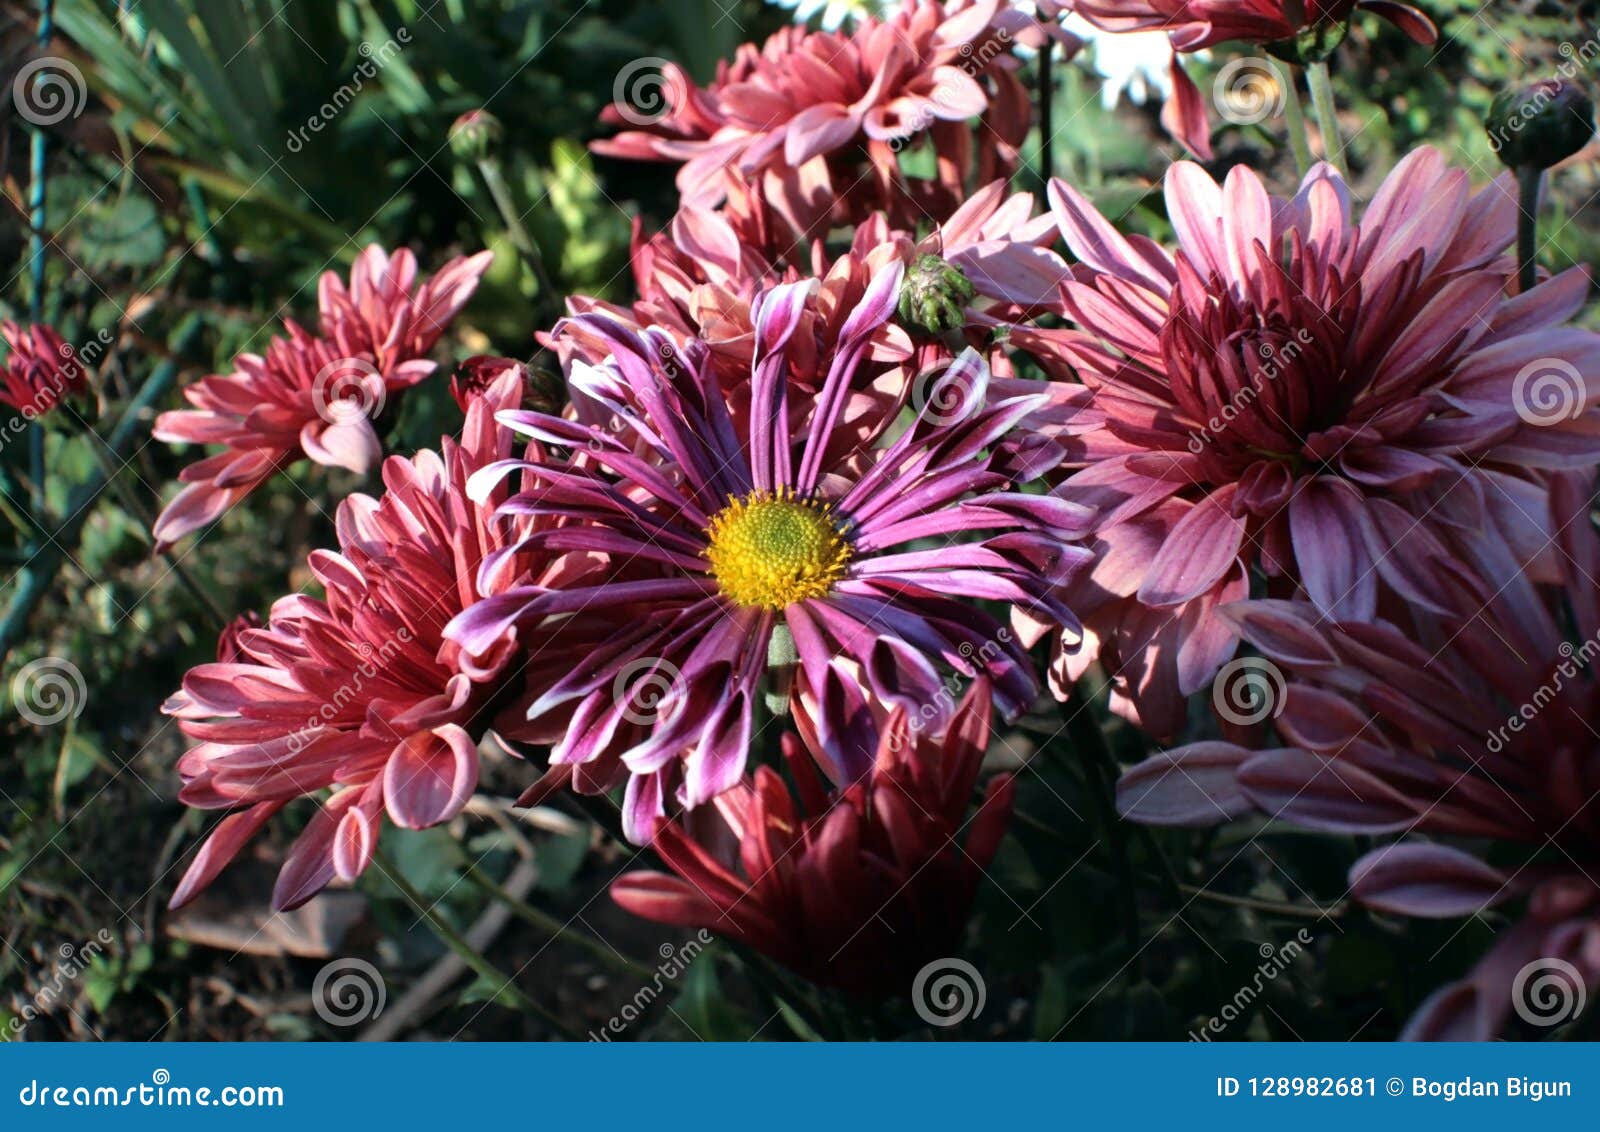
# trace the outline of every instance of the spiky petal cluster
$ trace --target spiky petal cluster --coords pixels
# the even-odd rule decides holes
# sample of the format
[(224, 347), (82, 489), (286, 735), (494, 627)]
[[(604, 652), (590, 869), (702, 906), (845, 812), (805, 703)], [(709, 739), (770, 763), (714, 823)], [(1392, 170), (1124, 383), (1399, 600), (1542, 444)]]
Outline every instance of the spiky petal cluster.
[(267, 627), (234, 624), (224, 636), (217, 663), (197, 666), (165, 707), (195, 744), (180, 760), (183, 802), (200, 808), (230, 810), (199, 852), (172, 899), (177, 906), (199, 893), (269, 819), (288, 803), (329, 790), (283, 865), (273, 900), (281, 908), (302, 903), (336, 877), (349, 880), (365, 870), (386, 812), (396, 825), (417, 829), (449, 819), (462, 807), (478, 781), (478, 744), (509, 695), (502, 674), (514, 654), (528, 662), (534, 650), (518, 651), (513, 637), (472, 658), (441, 635), (446, 622), (482, 595), (529, 581), (535, 563), (521, 554), (499, 557), (494, 570), (478, 574), (483, 559), (525, 535), (528, 521), (492, 515), (505, 490), (474, 503), (463, 492), (473, 471), (512, 452), (511, 434), (495, 425), (493, 413), (519, 403), (523, 376), (507, 371), (470, 406), (461, 440), (406, 460), (394, 456), (383, 467), (387, 490), (380, 499), (354, 494), (341, 503), (337, 517), (340, 551), (314, 551), (308, 564), (327, 597), (286, 596), (274, 604)]
[(8, 355), (0, 365), (0, 404), (5, 404), (31, 420), (51, 410), (65, 398), (87, 392), (88, 372), (74, 351), (52, 327), (42, 324), (23, 326), (8, 320), (0, 323), (0, 336), (8, 348)]
[(929, 962), (958, 952), (978, 881), (1005, 833), (1015, 793), (1009, 776), (994, 777), (968, 817), (990, 731), (991, 706), (988, 688), (980, 679), (957, 707), (943, 739), (914, 728), (903, 707), (893, 711), (864, 774), (830, 787), (817, 770), (831, 767), (801, 713), (797, 714), (810, 751), (793, 735), (784, 735), (783, 748), (794, 791), (767, 765), (717, 799), (715, 813), (662, 826), (653, 845), (672, 873), (631, 872), (613, 883), (610, 893), (622, 907), (653, 921), (712, 931), (753, 947), (814, 982), (872, 998), (907, 993), (916, 972)]
[[(953, 364), (905, 432), (890, 437), (896, 414), (850, 422), (853, 373), (896, 302), (903, 266), (896, 260), (879, 273), (845, 321), (832, 354), (814, 361), (824, 376), (806, 414), (794, 410), (787, 355), (805, 309), (806, 284), (781, 285), (756, 294), (748, 413), (730, 414), (707, 347), (591, 314), (569, 319), (566, 328), (607, 339), (612, 359), (601, 367), (574, 365), (570, 379), (578, 393), (608, 408), (609, 428), (533, 413), (503, 415), (512, 426), (575, 454), (491, 469), (483, 479), (518, 468), (526, 486), (505, 511), (559, 519), (562, 526), (533, 536), (539, 547), (606, 554), (619, 578), (597, 585), (531, 587), (486, 599), (456, 619), (448, 633), (470, 653), (494, 649), (509, 629), (554, 618), (565, 624), (614, 624), (612, 635), (533, 702), (534, 719), (565, 705), (572, 721), (551, 756), (591, 792), (628, 778), (625, 823), (631, 837), (647, 841), (674, 802), (696, 807), (738, 784), (745, 767), (774, 632), (783, 625), (799, 656), (799, 679), (817, 704), (822, 750), (842, 779), (861, 773), (872, 753), (859, 737), (866, 695), (949, 714), (942, 683), (950, 671), (987, 671), (1008, 717), (1026, 705), (1037, 690), (1029, 660), (1012, 635), (974, 600), (1015, 603), (1073, 622), (1051, 591), (1087, 557), (1073, 542), (1088, 526), (1086, 509), (1054, 497), (1016, 492), (997, 444), (1042, 398), (987, 398), (988, 371), (970, 350)], [(646, 704), (632, 693), (635, 685), (652, 689)], [(738, 581), (722, 584), (726, 562)]]
[(319, 280), (319, 335), (286, 320), (287, 336), (271, 340), (264, 355), (239, 354), (232, 373), (209, 376), (183, 390), (193, 409), (165, 412), (157, 420), (153, 435), (164, 441), (222, 445), (224, 450), (187, 467), (179, 474), (186, 487), (165, 507), (153, 530), (159, 546), (166, 546), (213, 521), (275, 473), (304, 456), (320, 464), (366, 473), (383, 455), (372, 421), (392, 395), (426, 378), (436, 366), (425, 357), (472, 294), (489, 263), (491, 252), (453, 260), (432, 278), (418, 285), (416, 258), (405, 248), (391, 255), (375, 244), (358, 256), (348, 285), (331, 271)]
[[(853, 224), (880, 207), (901, 227), (949, 216), (965, 197), (967, 171), (976, 168), (979, 185), (1012, 172), (1028, 123), (1028, 96), (1013, 71), (1018, 63), (1009, 50), (1017, 38), (1040, 34), (1032, 18), (995, 0), (907, 0), (885, 19), (866, 17), (849, 33), (785, 27), (759, 47), (744, 45), (731, 64), (721, 63), (716, 81), (701, 89), (676, 66), (667, 66), (664, 87), (666, 114), (646, 119), (624, 105), (610, 108), (607, 119), (644, 124), (592, 147), (600, 153), (626, 158), (685, 162), (676, 179), (683, 203), (708, 208), (720, 204), (735, 181), (744, 181), (786, 215), (795, 229), (816, 236), (815, 218)], [(939, 155), (937, 179), (907, 178), (900, 169), (899, 150), (927, 141)], [(976, 131), (966, 123), (981, 117)]]
[[(1350, 871), (1351, 895), (1372, 907), (1398, 916), (1463, 917), (1526, 899), (1524, 917), (1502, 935), (1470, 976), (1433, 994), (1406, 1029), (1411, 1037), (1488, 1039), (1501, 1033), (1516, 1014), (1540, 1013), (1528, 980), (1562, 974), (1535, 968), (1565, 965), (1570, 1003), (1581, 989), (1600, 989), (1600, 664), (1600, 547), (1589, 517), (1587, 478), (1562, 477), (1555, 490), (1561, 584), (1544, 587), (1521, 575), (1491, 585), (1459, 565), (1440, 571), (1435, 599), (1440, 611), (1415, 628), (1328, 620), (1305, 602), (1257, 601), (1230, 607), (1227, 614), (1272, 666), (1267, 704), (1288, 747), (1258, 752), (1220, 741), (1191, 744), (1156, 756), (1125, 775), (1118, 790), (1121, 810), (1136, 821), (1204, 826), (1254, 810), (1311, 830), (1360, 835), (1427, 834), (1430, 841), (1403, 840), (1367, 853)], [(1503, 843), (1494, 867), (1478, 856), (1485, 838)]]
[[(1124, 708), (1162, 735), (1182, 724), (1182, 697), (1202, 687), (1235, 650), (1235, 634), (1213, 614), (1218, 604), (1248, 596), (1253, 571), (1276, 596), (1304, 592), (1326, 616), (1358, 621), (1373, 618), (1386, 591), (1425, 608), (1432, 602), (1434, 562), (1457, 555), (1479, 560), (1500, 539), (1526, 564), (1549, 555), (1544, 472), (1600, 459), (1600, 335), (1565, 325), (1585, 301), (1589, 278), (1580, 267), (1512, 297), (1516, 266), (1505, 252), (1515, 233), (1514, 195), (1499, 181), (1477, 192), (1433, 150), (1421, 148), (1399, 163), (1356, 223), (1345, 184), (1327, 166), (1314, 169), (1292, 201), (1271, 198), (1253, 172), (1235, 168), (1221, 188), (1194, 164), (1176, 164), (1166, 179), (1167, 206), (1179, 240), (1176, 253), (1118, 233), (1079, 194), (1058, 180), (1050, 191), (1063, 234), (1081, 262), (1065, 289), (1066, 308), (1081, 328), (1057, 339), (1087, 387), (1069, 447), (1083, 468), (1063, 488), (1067, 497), (1101, 509), (1089, 623), (1119, 680)], [(1088, 659), (1082, 654), (1057, 674), (1074, 678)]]

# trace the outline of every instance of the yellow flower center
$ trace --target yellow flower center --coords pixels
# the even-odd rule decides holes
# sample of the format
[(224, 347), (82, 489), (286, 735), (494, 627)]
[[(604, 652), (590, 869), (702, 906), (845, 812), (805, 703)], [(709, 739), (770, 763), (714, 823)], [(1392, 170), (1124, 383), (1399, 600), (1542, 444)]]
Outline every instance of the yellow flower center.
[(754, 491), (741, 499), (734, 499), (710, 520), (706, 557), (719, 587), (730, 600), (742, 606), (781, 610), (795, 602), (825, 596), (843, 574), (852, 553), (830, 505), (796, 495), (786, 487), (777, 492)]

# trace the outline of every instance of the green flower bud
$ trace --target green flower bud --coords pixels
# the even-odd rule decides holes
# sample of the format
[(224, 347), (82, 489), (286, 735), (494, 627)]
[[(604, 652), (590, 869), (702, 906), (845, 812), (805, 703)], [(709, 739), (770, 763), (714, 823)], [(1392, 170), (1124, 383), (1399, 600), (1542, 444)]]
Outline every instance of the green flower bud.
[(935, 255), (925, 254), (915, 260), (906, 273), (898, 304), (898, 314), (901, 325), (912, 332), (928, 336), (937, 336), (964, 326), (966, 322), (965, 308), (975, 296), (975, 288), (960, 269)]
[(1327, 61), (1347, 38), (1350, 28), (1349, 13), (1339, 18), (1330, 17), (1308, 24), (1295, 36), (1265, 45), (1268, 53), (1286, 62), (1300, 66)]
[(467, 112), (458, 117), (449, 130), (449, 141), (453, 152), (458, 159), (474, 163), (493, 159), (497, 154), (503, 135), (503, 127), (495, 116), (483, 109), (476, 109)]
[(1577, 153), (1587, 145), (1595, 133), (1595, 106), (1589, 95), (1576, 84), (1563, 80), (1543, 80), (1521, 89), (1504, 92), (1494, 100), (1485, 123), (1492, 146), (1508, 167), (1542, 169), (1548, 168)]

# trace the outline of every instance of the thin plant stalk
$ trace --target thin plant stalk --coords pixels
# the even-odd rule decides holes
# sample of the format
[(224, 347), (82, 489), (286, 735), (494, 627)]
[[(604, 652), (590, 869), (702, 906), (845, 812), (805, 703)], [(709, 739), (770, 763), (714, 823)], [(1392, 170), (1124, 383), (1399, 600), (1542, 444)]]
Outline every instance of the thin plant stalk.
[(1344, 147), (1339, 128), (1330, 70), (1326, 61), (1318, 61), (1309, 65), (1306, 72), (1314, 110), (1322, 136), (1326, 159), (1347, 179), (1349, 174)]
[[(103, 441), (86, 426), (84, 430), (90, 434), (88, 441), (105, 474), (107, 481), (118, 495), (127, 511), (137, 519), (148, 536), (154, 541), (154, 518), (143, 504), (120, 478), (121, 469), (117, 467)], [(205, 611), (217, 632), (222, 632), (229, 623), (229, 617), (176, 555), (169, 548), (160, 555), (166, 561), (171, 571)]]
[(1288, 135), (1299, 175), (1303, 178), (1309, 171), (1313, 162), (1304, 110), (1300, 99), (1295, 73), (1288, 65), (1274, 58), (1271, 63), (1284, 97), (1284, 111), (1288, 126)]
[(596, 958), (628, 976), (648, 980), (654, 978), (657, 972), (612, 949), (602, 942), (576, 930), (556, 917), (537, 908), (511, 894), (475, 866), (469, 865), (466, 871), (467, 878), (493, 898), (503, 904), (515, 915), (531, 925), (555, 937), (583, 948)]
[(496, 987), (495, 1000), (503, 1000), (522, 1012), (539, 1018), (567, 1038), (576, 1040), (577, 1034), (566, 1022), (516, 987), (512, 979), (475, 950), (469, 942), (435, 910), (433, 906), (406, 880), (398, 868), (379, 852), (374, 852), (373, 859), (383, 874), (401, 893), (422, 919), (426, 920), (433, 931), (470, 969)]
[(1519, 212), (1518, 231), (1519, 293), (1527, 293), (1536, 283), (1536, 273), (1538, 214), (1543, 170), (1533, 166), (1522, 166), (1516, 170), (1519, 195)]
[(537, 246), (531, 238), (516, 207), (515, 202), (497, 159), (486, 158), (477, 162), (477, 166), (507, 229), (514, 246), (534, 274), (540, 290), (539, 302), (543, 306), (555, 301), (556, 291)]

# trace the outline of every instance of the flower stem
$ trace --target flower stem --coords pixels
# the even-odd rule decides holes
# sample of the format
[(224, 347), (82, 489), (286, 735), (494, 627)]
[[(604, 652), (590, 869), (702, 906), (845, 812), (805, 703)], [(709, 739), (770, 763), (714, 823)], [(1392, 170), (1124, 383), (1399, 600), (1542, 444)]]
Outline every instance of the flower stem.
[(524, 226), (498, 160), (493, 158), (486, 158), (476, 163), (513, 242), (523, 260), (533, 272), (538, 283), (540, 304), (560, 303), (554, 285), (546, 269), (541, 253)]
[(1047, 186), (1053, 174), (1053, 53), (1054, 41), (1047, 37), (1038, 55), (1038, 86), (1040, 142), (1039, 151), (1041, 190)]
[(1115, 784), (1121, 769), (1107, 745), (1090, 701), (1075, 687), (1072, 696), (1060, 706), (1064, 725), (1075, 750), (1087, 765), (1090, 777), (1089, 790), (1111, 849), (1119, 881), (1119, 903), (1131, 961), (1140, 951), (1136, 881), (1129, 854), (1125, 827), (1116, 811)]
[[(95, 454), (108, 482), (121, 500), (125, 510), (136, 519), (154, 543), (154, 518), (134, 493), (120, 478), (121, 469), (115, 463), (111, 452), (97, 434), (85, 423), (86, 442)], [(182, 562), (181, 558), (168, 549), (161, 552), (171, 571), (195, 599), (211, 620), (216, 631), (220, 633), (227, 627), (230, 619)]]
[(600, 941), (573, 929), (570, 925), (514, 896), (473, 865), (468, 865), (466, 869), (467, 878), (493, 898), (506, 906), (511, 912), (531, 925), (564, 941), (582, 947), (592, 955), (621, 973), (646, 980), (654, 978), (657, 972), (617, 952)]
[(1532, 166), (1521, 166), (1516, 171), (1519, 194), (1518, 250), (1519, 274), (1519, 294), (1526, 293), (1536, 284), (1537, 235), (1539, 202), (1543, 170)]
[(406, 880), (398, 868), (380, 852), (374, 851), (373, 858), (381, 872), (401, 893), (417, 913), (426, 920), (434, 932), (471, 970), (496, 987), (493, 998), (541, 1019), (565, 1037), (576, 1041), (577, 1034), (560, 1018), (517, 988), (512, 980), (475, 950), (469, 942), (435, 911), (434, 907)]
[(1307, 69), (1307, 78), (1327, 160), (1347, 179), (1349, 175), (1344, 148), (1340, 133), (1330, 71), (1326, 60), (1311, 63)]
[(1281, 61), (1274, 59), (1271, 64), (1280, 86), (1284, 93), (1284, 109), (1289, 128), (1288, 133), (1298, 172), (1304, 178), (1313, 163), (1304, 111), (1300, 98), (1295, 74), (1289, 66)]

